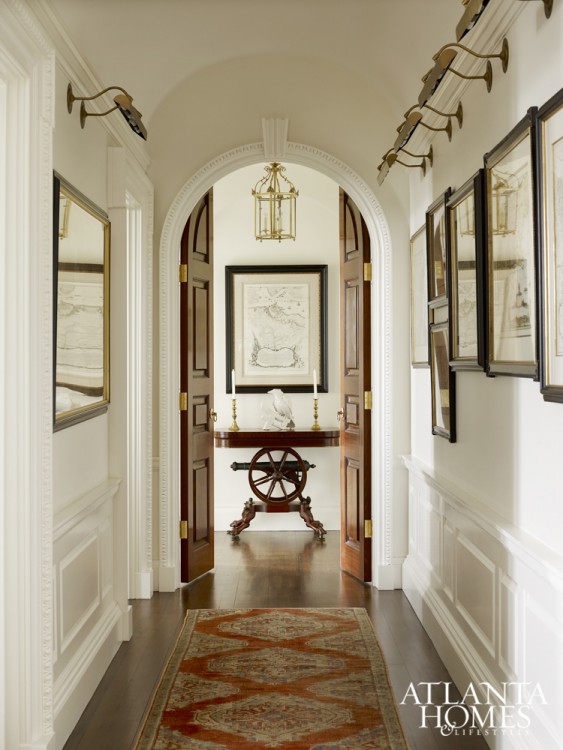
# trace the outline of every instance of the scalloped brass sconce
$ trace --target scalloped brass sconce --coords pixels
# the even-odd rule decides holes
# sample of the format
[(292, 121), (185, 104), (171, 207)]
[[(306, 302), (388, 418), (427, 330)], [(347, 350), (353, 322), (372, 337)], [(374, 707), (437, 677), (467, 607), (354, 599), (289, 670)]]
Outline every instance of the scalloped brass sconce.
[[(118, 86), (111, 86), (104, 89), (94, 96), (86, 97), (74, 96), (72, 88), (72, 84), (69, 83), (67, 89), (67, 107), (69, 114), (72, 113), (73, 105), (75, 101), (81, 101), (80, 114), (80, 120), (81, 128), (84, 128), (87, 117), (103, 117), (116, 110), (119, 110), (135, 133), (145, 140), (147, 139), (147, 132), (142, 120), (142, 115), (132, 104), (133, 99), (124, 89)], [(84, 102), (93, 100), (112, 90), (117, 90), (123, 93), (114, 96), (113, 99), (115, 106), (102, 113), (87, 112)]]
[(479, 19), (482, 13), (488, 4), (490, 0), (463, 0), (465, 7), (463, 15), (456, 27), (456, 38), (458, 42), (466, 33), (472, 29)]
[(439, 110), (425, 103), (421, 106), (417, 105), (414, 105), (407, 110), (404, 115), (405, 119), (409, 116), (411, 112), (418, 108), (420, 109), (425, 108), (441, 116), (449, 118), (455, 117), (458, 123), (459, 128), (461, 129), (463, 125), (463, 108), (461, 100), (457, 107), (455, 112), (446, 113)]

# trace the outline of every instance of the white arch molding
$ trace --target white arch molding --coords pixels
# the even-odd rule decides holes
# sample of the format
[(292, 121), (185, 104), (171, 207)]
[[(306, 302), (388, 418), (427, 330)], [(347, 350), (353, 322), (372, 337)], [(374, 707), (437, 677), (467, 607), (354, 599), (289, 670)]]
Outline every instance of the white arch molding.
[[(179, 547), (178, 533), (179, 521), (180, 471), (179, 450), (180, 444), (178, 406), (179, 380), (179, 295), (178, 272), (180, 241), (185, 224), (198, 199), (220, 179), (236, 170), (265, 160), (263, 143), (253, 143), (229, 151), (212, 160), (186, 182), (172, 203), (163, 226), (160, 247), (160, 327), (160, 524), (158, 586), (160, 591), (174, 591), (180, 584)], [(391, 400), (391, 244), (387, 221), (382, 209), (370, 187), (343, 162), (321, 150), (307, 145), (288, 142), (284, 161), (312, 168), (331, 178), (349, 194), (360, 210), (368, 228), (371, 241), (373, 270), (372, 317), (372, 387), (374, 395), (374, 408), (372, 412), (372, 477), (372, 517), (374, 521), (373, 582), (381, 588), (391, 588), (393, 576), (385, 573), (392, 565), (391, 540), (392, 521), (391, 494), (392, 475), (391, 454), (392, 431), (391, 426), (392, 405)]]

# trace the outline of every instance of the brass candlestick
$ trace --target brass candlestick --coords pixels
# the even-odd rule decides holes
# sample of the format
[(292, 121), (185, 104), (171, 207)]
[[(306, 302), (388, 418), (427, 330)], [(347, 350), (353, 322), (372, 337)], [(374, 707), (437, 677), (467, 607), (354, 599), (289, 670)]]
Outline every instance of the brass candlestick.
[(318, 422), (318, 398), (314, 398), (314, 422), (311, 428), (311, 430), (315, 431), (319, 431), (321, 428)]
[(232, 398), (232, 416), (233, 420), (231, 425), (229, 429), (231, 430), (229, 431), (239, 431), (239, 427), (236, 420), (237, 413), (236, 404), (236, 398)]

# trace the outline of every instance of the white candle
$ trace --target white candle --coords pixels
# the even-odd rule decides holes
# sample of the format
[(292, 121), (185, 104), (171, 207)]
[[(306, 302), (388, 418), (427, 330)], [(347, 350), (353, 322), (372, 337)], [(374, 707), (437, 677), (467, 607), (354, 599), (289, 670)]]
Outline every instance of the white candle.
[(313, 371), (314, 391), (314, 397), (316, 400), (317, 396), (317, 373), (315, 368)]
[(232, 377), (232, 397), (234, 400), (235, 396), (236, 383), (235, 378), (235, 371), (233, 368), (231, 373)]

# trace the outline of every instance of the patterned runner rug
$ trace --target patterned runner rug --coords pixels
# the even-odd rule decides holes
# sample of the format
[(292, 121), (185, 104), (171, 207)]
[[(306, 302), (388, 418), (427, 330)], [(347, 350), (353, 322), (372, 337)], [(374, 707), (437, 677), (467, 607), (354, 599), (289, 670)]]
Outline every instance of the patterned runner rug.
[(408, 747), (402, 733), (379, 645), (365, 609), (244, 609), (240, 610), (189, 610), (177, 644), (165, 670), (137, 744), (137, 750), (253, 750), (269, 748), (284, 750), (404, 750)]

